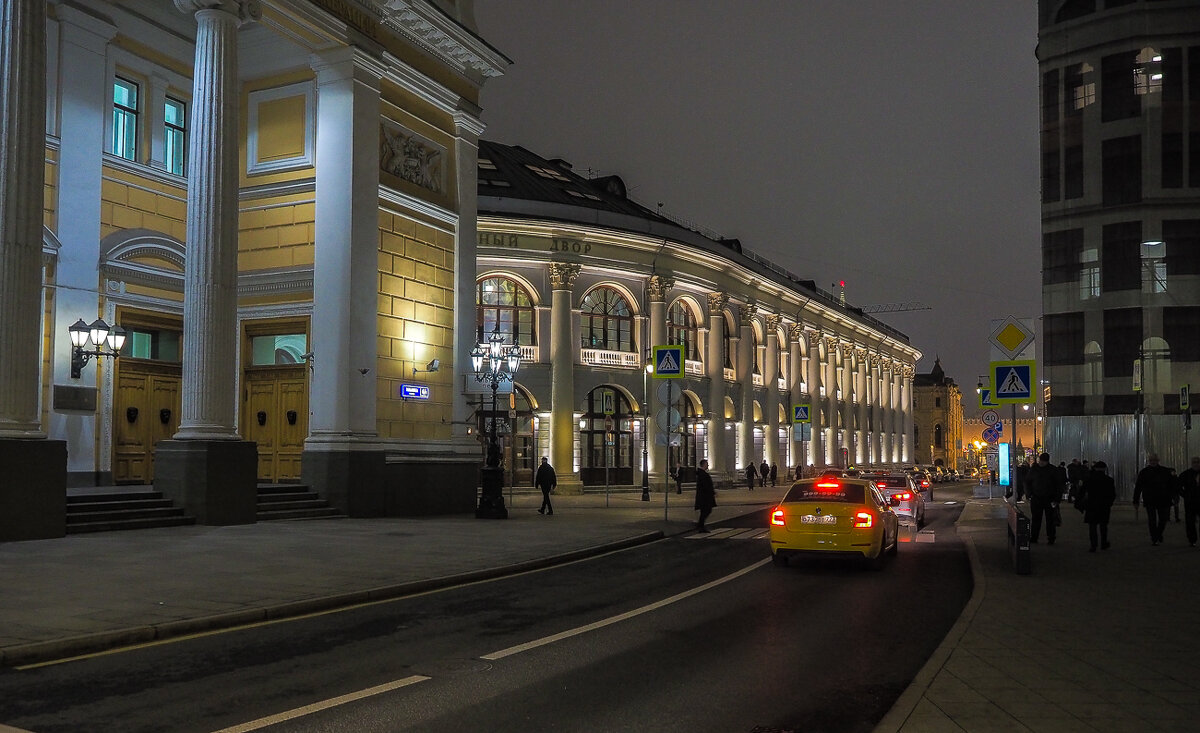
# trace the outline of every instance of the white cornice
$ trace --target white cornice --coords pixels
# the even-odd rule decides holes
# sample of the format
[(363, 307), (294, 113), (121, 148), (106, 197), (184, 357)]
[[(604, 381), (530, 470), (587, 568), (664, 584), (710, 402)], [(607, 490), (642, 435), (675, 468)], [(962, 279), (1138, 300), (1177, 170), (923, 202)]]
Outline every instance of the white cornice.
[(405, 208), (450, 226), (452, 232), (459, 222), (459, 216), (456, 212), (436, 205), (419, 198), (382, 185), (378, 188), (380, 199), (395, 206)]
[(403, 37), (464, 75), (470, 72), (483, 79), (504, 75), (510, 61), (458, 24), (447, 17), (425, 0), (382, 0), (381, 7), (383, 24), (399, 33)]

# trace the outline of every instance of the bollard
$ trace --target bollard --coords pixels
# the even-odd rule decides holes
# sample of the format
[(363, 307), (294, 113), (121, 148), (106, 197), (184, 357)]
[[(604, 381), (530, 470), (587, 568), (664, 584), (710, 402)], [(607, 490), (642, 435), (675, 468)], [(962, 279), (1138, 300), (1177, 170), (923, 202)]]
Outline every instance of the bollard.
[(1031, 573), (1030, 529), (1030, 519), (1015, 504), (1010, 502), (1008, 509), (1008, 537), (1015, 572), (1022, 575)]

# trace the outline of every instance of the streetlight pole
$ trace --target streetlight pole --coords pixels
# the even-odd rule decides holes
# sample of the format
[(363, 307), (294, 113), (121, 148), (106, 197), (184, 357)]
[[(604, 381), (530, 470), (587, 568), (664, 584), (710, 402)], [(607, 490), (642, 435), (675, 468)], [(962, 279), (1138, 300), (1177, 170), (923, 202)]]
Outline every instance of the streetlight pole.
[(649, 375), (653, 368), (653, 363), (648, 355), (643, 372), (644, 376), (643, 383), (643, 425), (642, 436), (643, 440), (642, 461), (642, 494), (641, 501), (650, 502), (648, 474), (648, 414), (650, 407), (648, 396), (648, 381)]
[[(503, 471), (496, 429), (497, 395), (499, 384), (506, 380), (511, 382), (519, 366), (521, 358), (519, 346), (514, 342), (507, 350), (503, 348), (504, 337), (499, 332), (498, 322), (486, 344), (478, 344), (471, 354), (472, 364), (477, 381), (490, 383), (492, 398), (492, 410), (485, 467), (481, 469), (481, 492), (476, 513), (476, 518), (507, 518), (508, 514), (504, 503), (503, 490)], [(488, 361), (488, 368), (484, 369), (485, 356)]]

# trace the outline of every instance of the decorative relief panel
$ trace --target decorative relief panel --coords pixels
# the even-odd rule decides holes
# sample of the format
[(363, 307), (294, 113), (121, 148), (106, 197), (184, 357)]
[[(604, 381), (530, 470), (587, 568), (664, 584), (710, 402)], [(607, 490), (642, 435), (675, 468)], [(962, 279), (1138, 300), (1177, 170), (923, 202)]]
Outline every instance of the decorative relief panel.
[(446, 190), (445, 175), (448, 155), (445, 148), (409, 130), (390, 120), (381, 121), (380, 134), (380, 167), (382, 172), (441, 195)]

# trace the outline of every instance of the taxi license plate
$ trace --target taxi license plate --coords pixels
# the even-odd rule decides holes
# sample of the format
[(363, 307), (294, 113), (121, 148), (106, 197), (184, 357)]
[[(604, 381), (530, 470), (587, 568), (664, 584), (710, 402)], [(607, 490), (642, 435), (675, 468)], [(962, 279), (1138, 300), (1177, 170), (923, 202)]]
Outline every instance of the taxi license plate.
[(836, 523), (836, 516), (832, 515), (802, 515), (801, 520), (801, 524), (820, 524), (827, 525)]

